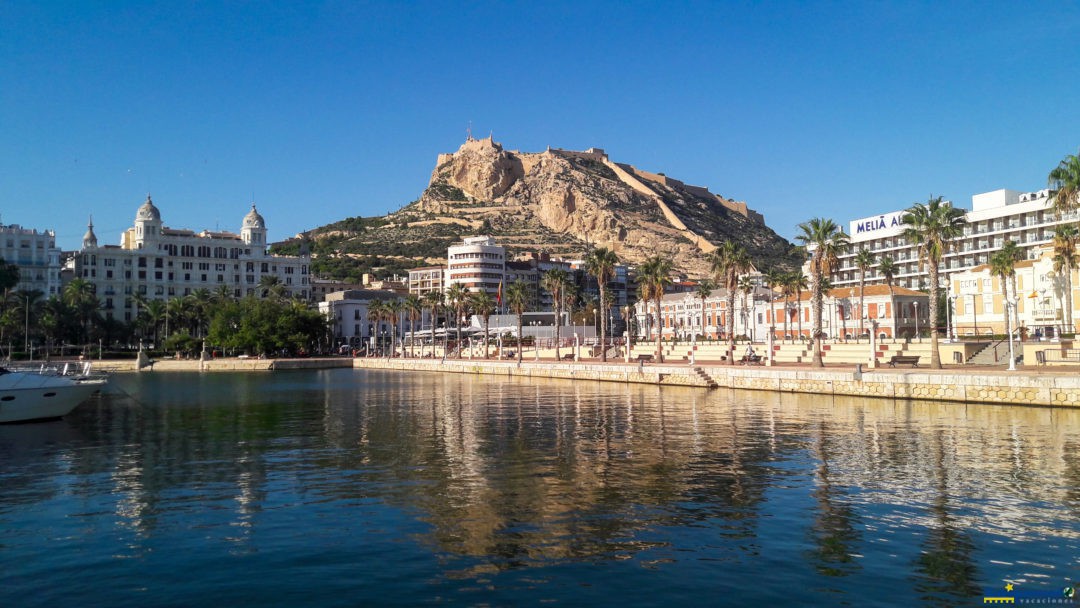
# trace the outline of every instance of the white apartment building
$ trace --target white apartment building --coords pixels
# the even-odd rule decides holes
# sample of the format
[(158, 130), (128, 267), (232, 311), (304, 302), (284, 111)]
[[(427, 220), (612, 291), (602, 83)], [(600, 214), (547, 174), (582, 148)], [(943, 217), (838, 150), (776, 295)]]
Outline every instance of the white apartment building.
[(163, 224), (159, 211), (149, 196), (137, 211), (134, 225), (123, 233), (120, 246), (99, 246), (91, 221), (83, 241), (83, 247), (75, 259), (75, 276), (92, 283), (106, 317), (131, 322), (137, 314), (132, 298), (137, 295), (150, 299), (165, 300), (190, 294), (199, 288), (217, 292), (224, 290), (235, 297), (261, 294), (260, 284), (264, 277), (275, 277), (290, 295), (308, 299), (310, 295), (309, 256), (274, 256), (267, 252), (266, 223), (253, 204), (248, 214), (244, 216), (240, 233), (183, 230), (169, 228)]
[(50, 230), (41, 231), (25, 228), (18, 225), (0, 225), (0, 256), (5, 262), (17, 265), (20, 270), (20, 280), (14, 289), (30, 291), (39, 291), (47, 298), (59, 294), (61, 289), (60, 270), (61, 272), (60, 251), (55, 245), (55, 232)]
[(401, 299), (400, 294), (386, 290), (357, 289), (334, 292), (327, 294), (324, 301), (318, 303), (318, 310), (332, 321), (336, 349), (343, 345), (355, 348), (366, 346), (374, 349), (377, 343), (388, 344), (392, 338), (400, 339), (409, 323), (407, 315), (403, 314), (394, 322), (380, 320), (378, 327), (368, 314), (370, 304), (375, 301), (391, 301)]
[[(1026, 193), (1003, 189), (972, 196), (972, 210), (966, 212), (967, 225), (961, 237), (955, 241), (944, 257), (940, 270), (943, 283), (954, 273), (967, 271), (989, 262), (989, 258), (1008, 240), (1013, 240), (1032, 260), (1035, 248), (1051, 243), (1055, 226), (1078, 221), (1078, 214), (1074, 211), (1062, 218), (1051, 208), (1049, 189)], [(851, 221), (849, 225), (850, 250), (840, 256), (840, 268), (833, 278), (834, 288), (858, 286), (859, 272), (854, 263), (854, 256), (862, 247), (873, 251), (878, 258), (889, 256), (898, 264), (895, 285), (916, 289), (928, 289), (926, 268), (920, 269), (917, 248), (900, 236), (904, 228), (901, 218), (907, 210), (899, 210)], [(867, 283), (884, 283), (876, 264), (866, 275)]]
[(445, 278), (445, 287), (458, 284), (468, 288), (470, 292), (486, 291), (495, 298), (500, 285), (506, 281), (506, 249), (496, 243), (495, 239), (489, 236), (466, 237), (462, 243), (450, 246), (448, 250), (448, 263)]

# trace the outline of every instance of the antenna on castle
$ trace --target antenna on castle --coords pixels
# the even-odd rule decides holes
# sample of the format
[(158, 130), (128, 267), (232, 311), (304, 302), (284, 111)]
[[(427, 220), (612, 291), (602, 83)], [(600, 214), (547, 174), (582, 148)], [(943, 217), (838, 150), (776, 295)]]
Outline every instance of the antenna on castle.
[(468, 121), (466, 142), (467, 141), (471, 141), (472, 139), (471, 130), (472, 124), (471, 120), (469, 121)]

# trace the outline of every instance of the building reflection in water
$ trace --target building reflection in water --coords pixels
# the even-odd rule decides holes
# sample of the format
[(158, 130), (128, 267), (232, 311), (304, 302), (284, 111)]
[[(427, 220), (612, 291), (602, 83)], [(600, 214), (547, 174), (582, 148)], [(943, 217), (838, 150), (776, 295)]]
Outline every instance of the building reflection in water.
[(0, 435), (5, 484), (18, 490), (0, 499), (0, 507), (45, 500), (59, 492), (94, 494), (94, 501), (112, 501), (116, 527), (128, 530), (134, 551), (163, 524), (198, 510), (217, 536), (240, 552), (250, 550), (266, 509), (301, 504), (318, 514), (328, 505), (352, 509), (360, 519), (382, 504), (425, 523), (412, 537), (440, 555), (466, 558), (448, 569), (451, 576), (574, 560), (624, 559), (647, 554), (652, 561), (677, 560), (679, 551), (710, 551), (716, 560), (761, 560), (762, 534), (786, 525), (795, 551), (817, 574), (839, 581), (860, 572), (866, 555), (888, 556), (900, 537), (918, 537), (907, 571), (909, 584), (927, 598), (978, 591), (974, 533), (1019, 542), (1058, 538), (1075, 547), (1080, 513), (1080, 411), (866, 400), (850, 398), (577, 382), (512, 380), (495, 377), (337, 370), (292, 374), (149, 374), (127, 379), (124, 391), (78, 409), (68, 427), (79, 431), (58, 450), (55, 442), (16, 444), (6, 428)]

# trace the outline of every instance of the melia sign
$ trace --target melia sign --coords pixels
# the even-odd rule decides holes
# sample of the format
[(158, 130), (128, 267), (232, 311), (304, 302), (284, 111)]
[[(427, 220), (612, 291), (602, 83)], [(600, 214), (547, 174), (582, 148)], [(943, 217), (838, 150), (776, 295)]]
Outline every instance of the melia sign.
[(852, 241), (862, 241), (897, 235), (903, 230), (904, 226), (901, 219), (908, 211), (902, 210), (851, 221), (849, 235)]

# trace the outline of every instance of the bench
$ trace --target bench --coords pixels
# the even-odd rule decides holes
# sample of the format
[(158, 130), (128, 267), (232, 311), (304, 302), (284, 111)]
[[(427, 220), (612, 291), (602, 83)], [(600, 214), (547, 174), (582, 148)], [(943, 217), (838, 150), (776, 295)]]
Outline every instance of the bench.
[(888, 362), (889, 366), (894, 367), (898, 364), (906, 365), (910, 364), (913, 368), (918, 367), (918, 363), (921, 357), (917, 355), (893, 355)]
[(562, 355), (561, 359), (565, 361), (566, 360), (573, 360), (575, 357), (574, 353), (568, 353), (564, 355)]
[(640, 363), (649, 363), (653, 362), (654, 358), (654, 354), (638, 354), (636, 360)]
[(745, 356), (741, 359), (740, 359), (739, 363), (743, 365), (761, 365), (762, 359), (760, 355), (755, 354), (750, 356)]

